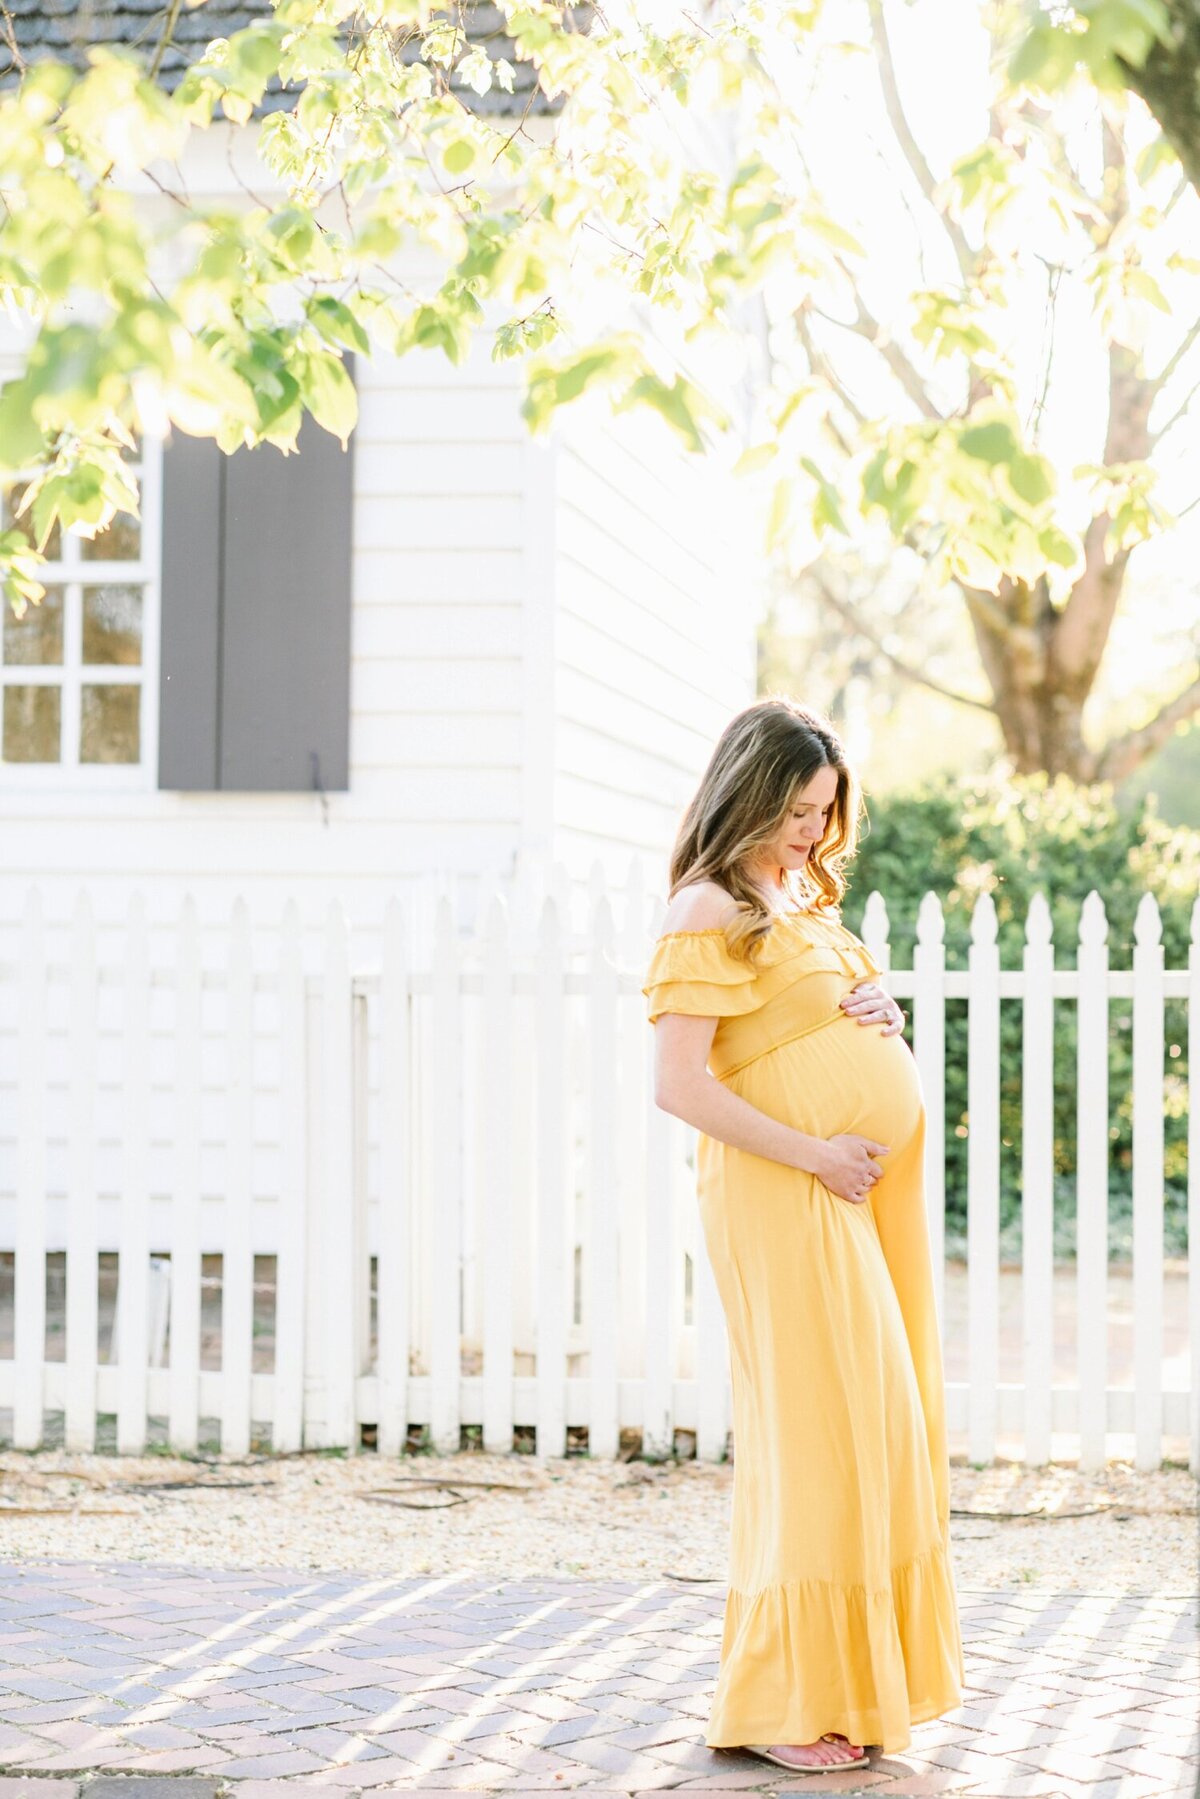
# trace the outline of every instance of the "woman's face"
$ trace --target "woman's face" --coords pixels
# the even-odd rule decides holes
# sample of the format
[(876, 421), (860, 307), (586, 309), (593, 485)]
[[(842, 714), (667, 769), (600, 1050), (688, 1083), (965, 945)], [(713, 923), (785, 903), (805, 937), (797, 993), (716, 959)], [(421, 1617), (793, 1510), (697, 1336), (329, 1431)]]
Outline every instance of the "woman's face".
[(837, 770), (824, 765), (797, 795), (777, 837), (761, 851), (759, 870), (774, 879), (777, 872), (804, 868), (813, 846), (823, 837), (836, 797), (838, 784)]

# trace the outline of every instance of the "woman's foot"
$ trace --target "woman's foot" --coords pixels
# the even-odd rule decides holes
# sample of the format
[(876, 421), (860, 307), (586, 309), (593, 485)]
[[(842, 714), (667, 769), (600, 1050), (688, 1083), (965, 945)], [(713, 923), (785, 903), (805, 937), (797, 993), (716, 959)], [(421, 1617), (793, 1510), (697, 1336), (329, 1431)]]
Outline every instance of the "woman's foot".
[(768, 1753), (772, 1760), (786, 1766), (798, 1768), (832, 1767), (859, 1764), (866, 1759), (862, 1745), (852, 1744), (842, 1733), (826, 1733), (823, 1737), (812, 1743), (803, 1745), (773, 1745), (749, 1746)]

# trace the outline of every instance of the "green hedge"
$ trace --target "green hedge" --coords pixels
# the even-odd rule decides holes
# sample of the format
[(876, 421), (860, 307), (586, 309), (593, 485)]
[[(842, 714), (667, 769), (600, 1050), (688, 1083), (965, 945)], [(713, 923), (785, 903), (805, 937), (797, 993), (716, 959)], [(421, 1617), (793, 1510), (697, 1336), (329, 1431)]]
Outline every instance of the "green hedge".
[[(931, 889), (943, 903), (948, 968), (966, 968), (975, 898), (988, 891), (996, 904), (1002, 967), (1021, 967), (1026, 912), (1034, 891), (1044, 892), (1052, 913), (1056, 968), (1074, 967), (1081, 906), (1091, 889), (1100, 892), (1108, 918), (1110, 967), (1131, 967), (1135, 910), (1144, 891), (1153, 892), (1160, 906), (1166, 967), (1186, 967), (1192, 907), (1200, 890), (1200, 831), (1166, 825), (1155, 813), (1152, 798), (1132, 817), (1119, 813), (1109, 787), (1086, 787), (1040, 775), (1013, 779), (936, 780), (871, 801), (844, 908), (845, 923), (860, 933), (866, 897), (877, 888), (888, 905), (893, 966), (910, 968), (919, 900)], [(1110, 1007), (1110, 1253), (1126, 1257), (1131, 1251), (1132, 1106), (1131, 1097), (1132, 1003), (1121, 999)], [(1186, 1003), (1173, 999), (1166, 1003), (1165, 1116), (1165, 1238), (1168, 1255), (1186, 1255)], [(1055, 1006), (1055, 1250), (1059, 1256), (1074, 1252), (1076, 1006), (1063, 1000)], [(1001, 1002), (1001, 1243), (1004, 1256), (1020, 1255), (1021, 1003)], [(965, 1250), (967, 1133), (966, 1001), (947, 1002), (947, 1243), (953, 1252)]]

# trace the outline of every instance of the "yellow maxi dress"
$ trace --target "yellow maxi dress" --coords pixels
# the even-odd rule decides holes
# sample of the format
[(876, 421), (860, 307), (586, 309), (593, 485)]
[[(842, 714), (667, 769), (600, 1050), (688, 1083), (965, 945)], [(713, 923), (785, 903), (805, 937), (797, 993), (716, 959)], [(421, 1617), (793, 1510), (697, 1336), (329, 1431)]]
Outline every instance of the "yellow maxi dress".
[(709, 1746), (811, 1742), (830, 1732), (895, 1753), (911, 1743), (910, 1726), (959, 1707), (965, 1675), (949, 1539), (949, 1480), (942, 1364), (923, 1189), (924, 1106), (916, 1064), (903, 1038), (856, 1022), (837, 1002), (853, 985), (881, 974), (864, 945), (834, 915), (809, 909), (777, 917), (749, 964), (730, 955), (722, 929), (668, 932), (654, 946), (644, 987), (651, 1023), (665, 1011), (718, 1017), (708, 1066), (716, 1078), (767, 1114), (822, 1139), (850, 1131), (889, 1145), (881, 1177), (862, 1204), (842, 1200), (814, 1176), (699, 1134), (696, 1184), (705, 1242), (728, 1325), (735, 1455), (728, 1586), (718, 1679), (706, 1735)]

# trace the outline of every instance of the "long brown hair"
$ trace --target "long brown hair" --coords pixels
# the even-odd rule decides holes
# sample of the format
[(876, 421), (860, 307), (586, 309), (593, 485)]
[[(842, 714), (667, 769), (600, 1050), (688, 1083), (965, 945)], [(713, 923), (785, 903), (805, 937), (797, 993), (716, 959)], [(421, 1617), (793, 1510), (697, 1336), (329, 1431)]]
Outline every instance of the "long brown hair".
[(861, 789), (829, 718), (783, 695), (761, 699), (739, 712), (723, 730), (698, 788), (683, 817), (670, 860), (670, 898), (682, 887), (706, 879), (719, 883), (740, 905), (725, 931), (730, 952), (744, 959), (767, 934), (773, 921), (772, 911), (743, 868), (751, 854), (776, 838), (796, 798), (822, 766), (837, 772), (837, 790), (822, 839), (811, 849), (805, 869), (785, 873), (784, 879), (797, 901), (810, 900), (815, 910), (837, 909), (846, 889), (844, 869), (855, 852), (863, 809)]

